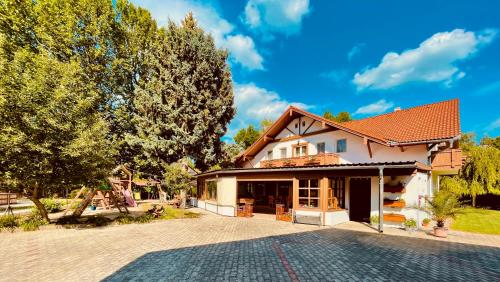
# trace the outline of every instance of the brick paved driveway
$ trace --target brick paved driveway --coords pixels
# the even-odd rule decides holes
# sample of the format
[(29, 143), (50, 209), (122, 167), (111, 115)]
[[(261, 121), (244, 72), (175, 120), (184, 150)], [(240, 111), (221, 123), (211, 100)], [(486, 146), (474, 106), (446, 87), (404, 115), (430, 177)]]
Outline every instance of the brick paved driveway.
[(0, 261), (0, 280), (61, 281), (92, 281), (104, 279), (111, 281), (138, 280), (146, 281), (167, 280), (179, 281), (186, 280), (242, 280), (318, 281), (333, 280), (385, 280), (492, 281), (500, 279), (500, 248), (437, 241), (396, 236), (374, 234), (331, 228), (322, 228), (278, 222), (263, 218), (244, 219), (206, 215), (198, 219), (174, 220), (141, 225), (131, 225), (82, 230), (48, 230), (28, 233), (0, 234), (1, 254)]

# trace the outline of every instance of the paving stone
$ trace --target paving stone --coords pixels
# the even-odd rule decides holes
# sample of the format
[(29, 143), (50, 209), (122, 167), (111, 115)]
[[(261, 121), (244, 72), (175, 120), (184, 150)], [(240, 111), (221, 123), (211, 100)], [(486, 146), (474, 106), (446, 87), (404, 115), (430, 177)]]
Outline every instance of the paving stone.
[(272, 217), (232, 218), (204, 214), (201, 218), (163, 221), (140, 225), (136, 224), (79, 230), (70, 229), (46, 230), (34, 232), (0, 233), (2, 252), (0, 259), (0, 281), (239, 281), (475, 281), (495, 281), (500, 279), (500, 248), (498, 237), (487, 237), (456, 233), (451, 237), (470, 242), (489, 240), (485, 246), (425, 238), (422, 234), (409, 237), (399, 231), (388, 231), (383, 235), (368, 231), (362, 225), (348, 224), (335, 228), (324, 228), (273, 221)]

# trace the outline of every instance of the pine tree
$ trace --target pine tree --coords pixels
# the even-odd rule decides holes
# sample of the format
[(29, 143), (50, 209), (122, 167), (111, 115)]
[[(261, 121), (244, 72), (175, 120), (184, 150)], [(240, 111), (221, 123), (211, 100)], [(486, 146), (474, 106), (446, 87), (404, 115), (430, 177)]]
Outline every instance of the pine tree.
[(139, 84), (134, 102), (137, 113), (134, 118), (137, 130), (137, 135), (129, 135), (129, 144), (134, 145), (140, 145), (144, 153), (142, 160), (148, 165), (159, 170), (166, 164), (174, 162), (185, 156), (192, 158), (197, 168), (205, 169), (217, 162), (223, 156), (221, 137), (225, 134), (228, 124), (234, 115), (232, 83), (230, 70), (227, 64), (227, 52), (215, 47), (213, 39), (198, 26), (192, 14), (188, 14), (180, 26), (170, 21), (165, 37), (157, 47), (157, 51), (150, 54), (153, 66), (146, 75), (147, 81)]

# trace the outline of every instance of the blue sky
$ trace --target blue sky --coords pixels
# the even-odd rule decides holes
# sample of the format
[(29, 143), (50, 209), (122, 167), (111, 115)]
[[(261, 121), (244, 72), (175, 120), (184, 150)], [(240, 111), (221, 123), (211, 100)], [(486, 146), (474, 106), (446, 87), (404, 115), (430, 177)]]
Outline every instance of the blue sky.
[(188, 11), (192, 11), (201, 26), (212, 34), (218, 46), (229, 50), (237, 110), (237, 115), (231, 123), (226, 139), (231, 139), (238, 129), (250, 124), (258, 125), (262, 118), (275, 119), (290, 103), (319, 114), (327, 110), (334, 112), (349, 111), (356, 119), (392, 111), (396, 107), (405, 108), (455, 98), (460, 98), (462, 132), (474, 131), (479, 136), (500, 136), (500, 16), (500, 1), (440, 1), (374, 1), (370, 0), (332, 1), (297, 0), (187, 1), (133, 0), (135, 4), (149, 9), (160, 25), (164, 25), (170, 19), (179, 22)]

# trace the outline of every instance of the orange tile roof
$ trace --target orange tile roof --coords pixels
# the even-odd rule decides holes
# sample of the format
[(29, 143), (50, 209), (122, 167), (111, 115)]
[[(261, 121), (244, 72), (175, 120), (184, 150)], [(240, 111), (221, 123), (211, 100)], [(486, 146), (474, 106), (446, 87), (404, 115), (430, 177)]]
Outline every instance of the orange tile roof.
[(451, 100), (424, 105), (363, 119), (342, 123), (345, 127), (358, 132), (387, 142), (408, 143), (453, 138), (460, 135), (459, 104), (458, 98)]

